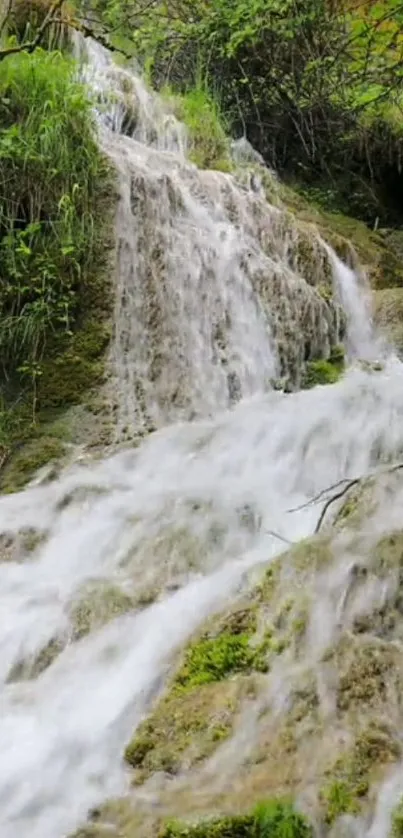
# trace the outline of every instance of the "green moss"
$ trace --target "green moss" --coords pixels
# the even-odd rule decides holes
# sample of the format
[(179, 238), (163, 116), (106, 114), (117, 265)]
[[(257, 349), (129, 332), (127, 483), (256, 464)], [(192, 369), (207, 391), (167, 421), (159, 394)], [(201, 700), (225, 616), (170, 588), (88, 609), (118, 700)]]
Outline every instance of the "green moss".
[(307, 362), (301, 383), (301, 389), (309, 389), (319, 385), (323, 385), (336, 383), (339, 379), (341, 375), (343, 367), (340, 367), (340, 362), (334, 363), (330, 360), (321, 359), (314, 361)]
[(113, 619), (126, 613), (134, 607), (133, 599), (118, 587), (101, 581), (97, 583), (88, 584), (84, 589), (78, 601), (73, 604), (71, 611), (71, 620), (73, 628), (73, 639), (79, 639)]
[(392, 815), (392, 819), (391, 830), (389, 834), (389, 838), (403, 838), (403, 797), (397, 805), (393, 811)]
[(385, 644), (381, 646), (370, 641), (366, 642), (362, 638), (361, 642), (352, 641), (350, 649), (346, 647), (342, 653), (344, 661), (343, 670), (340, 675), (337, 697), (337, 705), (340, 710), (346, 710), (350, 708), (359, 708), (364, 702), (367, 706), (372, 703), (382, 703), (386, 700), (388, 674), (394, 667), (393, 651)]
[(362, 732), (357, 738), (352, 749), (338, 759), (330, 773), (332, 778), (326, 786), (321, 790), (320, 795), (324, 808), (325, 821), (330, 824), (340, 815), (346, 813), (355, 814), (360, 811), (363, 799), (368, 793), (373, 775), (382, 765), (398, 759), (400, 755), (400, 747), (398, 743), (391, 735), (388, 729), (381, 725), (373, 724)]
[(393, 569), (397, 571), (403, 567), (403, 531), (395, 531), (381, 538), (374, 547), (372, 553), (372, 563), (377, 574), (383, 577), (388, 576)]
[(0, 477), (0, 487), (3, 492), (13, 492), (18, 490), (24, 486), (35, 474), (42, 467), (50, 463), (56, 463), (60, 461), (65, 453), (66, 449), (62, 442), (58, 439), (44, 436), (34, 439), (22, 447), (22, 449), (16, 452), (5, 467)]
[(322, 790), (322, 800), (326, 808), (325, 819), (328, 824), (332, 824), (336, 818), (343, 814), (357, 814), (359, 811), (359, 805), (348, 782), (341, 780), (335, 780)]
[[(28, 480), (33, 469), (21, 467), (21, 451), (24, 460), (31, 457), (31, 439), (42, 449), (39, 466), (45, 462), (46, 439), (57, 435), (46, 430), (47, 425), (57, 419), (56, 412), (83, 401), (103, 380), (103, 359), (110, 336), (109, 325), (112, 308), (109, 261), (112, 244), (114, 193), (113, 176), (109, 164), (100, 153), (96, 140), (91, 105), (84, 87), (77, 82), (74, 61), (59, 53), (38, 50), (32, 55), (17, 55), (2, 63), (0, 69), (0, 147), (0, 182), (9, 186), (2, 190), (0, 205), (0, 274), (8, 279), (0, 291), (0, 347), (2, 359), (2, 374), (0, 378), (0, 466), (8, 463), (1, 473), (0, 488), (7, 491), (22, 487), (24, 471)], [(37, 17), (48, 5), (48, 0), (35, 0), (34, 4), (18, 0), (14, 9), (34, 27)], [(55, 441), (48, 450), (50, 460), (54, 459)], [(9, 479), (11, 471), (18, 472), (17, 480)], [(27, 450), (20, 448), (29, 440)], [(77, 142), (82, 152), (77, 156)]]
[(271, 647), (272, 636), (270, 631), (266, 633), (261, 643), (254, 647), (250, 644), (255, 627), (253, 623), (253, 611), (248, 616), (249, 623), (246, 631), (239, 631), (240, 626), (235, 623), (224, 626), (216, 636), (204, 636), (197, 640), (186, 650), (183, 664), (176, 676), (175, 683), (177, 687), (191, 689), (198, 685), (222, 680), (233, 674), (240, 672), (263, 671), (268, 670), (267, 653)]
[(132, 740), (126, 747), (125, 758), (130, 765), (137, 770), (136, 781), (141, 783), (154, 772), (163, 771), (169, 774), (176, 774), (183, 765), (189, 766), (209, 756), (232, 731), (233, 719), (244, 691), (244, 684), (239, 681), (204, 684), (186, 692), (178, 694), (175, 690), (171, 690), (157, 705), (151, 716), (141, 724)]
[(178, 822), (168, 823), (160, 832), (159, 838), (311, 838), (312, 830), (303, 816), (295, 811), (291, 804), (278, 800), (271, 800), (260, 804), (249, 814), (218, 818), (211, 820), (202, 821), (194, 825), (189, 825)]
[(330, 541), (328, 538), (317, 536), (305, 539), (295, 545), (290, 552), (290, 559), (294, 568), (301, 573), (321, 570), (333, 561), (334, 556)]
[(66, 642), (62, 639), (54, 638), (33, 658), (17, 662), (12, 668), (7, 679), (8, 683), (34, 679), (47, 669), (64, 649)]

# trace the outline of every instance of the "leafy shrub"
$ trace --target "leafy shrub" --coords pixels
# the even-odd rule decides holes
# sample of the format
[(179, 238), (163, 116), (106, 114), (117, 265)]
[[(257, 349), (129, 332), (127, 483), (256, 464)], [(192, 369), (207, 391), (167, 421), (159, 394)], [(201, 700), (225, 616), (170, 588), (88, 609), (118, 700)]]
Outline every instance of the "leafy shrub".
[(339, 379), (341, 372), (337, 365), (334, 364), (329, 360), (320, 359), (320, 360), (308, 362), (305, 371), (301, 385), (303, 389), (309, 389), (318, 385), (322, 385), (335, 383)]
[(223, 108), (235, 132), (245, 134), (270, 165), (315, 188), (326, 186), (332, 194), (332, 206), (373, 223), (378, 215), (395, 223), (402, 217), (400, 161), (403, 143), (401, 115), (403, 79), (402, 49), (403, 35), (403, 15), (401, 6), (393, 0), (355, 4), (329, 3), (325, 0), (220, 0), (209, 4), (199, 0), (161, 0), (145, 5), (135, 0), (94, 0), (107, 26), (113, 25), (131, 37), (138, 55), (142, 56), (158, 87), (168, 83), (183, 93), (194, 86), (201, 65), (210, 85), (219, 85)]

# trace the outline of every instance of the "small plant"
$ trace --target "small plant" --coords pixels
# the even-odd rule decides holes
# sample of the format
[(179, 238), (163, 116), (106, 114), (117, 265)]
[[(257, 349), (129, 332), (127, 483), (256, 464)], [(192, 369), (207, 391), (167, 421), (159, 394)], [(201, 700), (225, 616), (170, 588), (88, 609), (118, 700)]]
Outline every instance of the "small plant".
[(225, 633), (215, 638), (201, 639), (188, 649), (183, 666), (176, 678), (176, 683), (181, 686), (192, 687), (196, 685), (221, 680), (230, 674), (251, 668), (253, 664), (254, 652), (249, 643), (249, 636), (245, 634), (233, 635), (229, 633)]
[(250, 642), (251, 634), (244, 632), (236, 634), (225, 631), (215, 637), (209, 637), (201, 638), (188, 648), (183, 665), (176, 677), (175, 682), (179, 688), (192, 688), (199, 685), (222, 680), (238, 672), (248, 672), (252, 670), (267, 671), (266, 654), (269, 650), (271, 645), (271, 637), (266, 636), (258, 647), (253, 647)]
[(323, 789), (321, 796), (326, 807), (325, 821), (330, 825), (342, 814), (355, 814), (359, 811), (359, 807), (356, 798), (353, 793), (351, 786), (346, 780), (336, 780)]
[(311, 361), (306, 364), (305, 372), (302, 379), (301, 385), (302, 389), (310, 389), (318, 385), (334, 384), (340, 378), (343, 367), (340, 368), (340, 362), (339, 360), (335, 363), (331, 360), (320, 359), (316, 361)]

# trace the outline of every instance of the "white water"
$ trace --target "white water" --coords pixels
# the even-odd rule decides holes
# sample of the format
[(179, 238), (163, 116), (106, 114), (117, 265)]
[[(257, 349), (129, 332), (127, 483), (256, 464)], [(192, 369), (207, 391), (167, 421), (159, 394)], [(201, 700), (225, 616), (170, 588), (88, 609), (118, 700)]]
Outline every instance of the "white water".
[[(294, 542), (314, 530), (319, 511), (311, 506), (294, 513), (288, 512), (344, 476), (356, 476), (397, 457), (403, 449), (403, 368), (391, 359), (379, 375), (352, 369), (338, 385), (287, 395), (267, 389), (278, 362), (278, 337), (272, 338), (268, 313), (278, 298), (274, 292), (263, 302), (256, 290), (255, 262), (280, 286), (284, 318), (278, 329), (292, 330), (294, 309), (286, 295), (296, 290), (297, 304), (313, 302), (306, 321), (316, 320), (324, 341), (330, 326), (315, 289), (293, 271), (289, 228), (282, 234), (281, 213), (238, 188), (228, 175), (200, 174), (184, 161), (184, 130), (170, 118), (167, 133), (157, 127), (166, 116), (136, 79), (142, 109), (137, 138), (120, 137), (104, 126), (101, 141), (116, 164), (121, 178), (121, 197), (117, 222), (119, 245), (115, 342), (111, 364), (117, 379), (117, 437), (124, 438), (126, 427), (135, 426), (140, 410), (134, 384), (140, 381), (145, 389), (144, 409), (156, 424), (174, 423), (151, 436), (139, 449), (121, 453), (95, 464), (73, 468), (51, 483), (0, 500), (0, 532), (11, 536), (31, 527), (44, 532), (45, 540), (32, 555), (0, 564), (0, 679), (0, 838), (64, 838), (85, 816), (89, 808), (126, 788), (121, 753), (152, 695), (161, 686), (174, 653), (205, 617), (243, 587), (246, 570), (267, 561), (285, 546), (278, 536)], [(135, 597), (155, 587), (160, 593), (155, 604), (128, 613), (79, 641), (72, 641), (71, 607), (86, 582), (104, 579)], [(162, 371), (150, 384), (150, 323), (138, 308), (147, 306), (148, 237), (159, 235), (164, 261), (162, 290), (160, 273), (155, 276), (155, 293), (164, 293), (163, 316), (156, 333)], [(19, 662), (33, 658), (56, 636), (68, 644), (51, 665), (34, 680), (8, 681)], [(208, 349), (212, 315), (218, 311), (221, 318), (230, 313), (226, 331), (225, 364), (219, 365)], [(193, 422), (174, 422), (172, 387), (181, 382), (178, 416), (195, 413), (205, 417)], [(227, 368), (237, 376), (242, 400), (229, 412)], [(101, 92), (110, 81), (111, 68), (96, 51), (96, 68)], [(223, 189), (228, 191), (237, 214), (235, 227), (223, 214)], [(252, 224), (260, 225), (259, 206), (264, 217), (260, 240), (270, 244), (273, 255), (269, 257), (253, 235)], [(134, 215), (129, 205), (134, 174), (143, 205)], [(356, 280), (336, 263), (335, 278), (344, 288)], [(343, 299), (354, 315), (358, 290)], [(362, 354), (361, 338), (349, 330), (357, 354)], [(180, 213), (175, 217), (175, 198), (169, 191), (172, 185), (179, 196)], [(114, 112), (114, 128), (122, 126), (118, 104)], [(364, 329), (364, 345), (372, 336)]]

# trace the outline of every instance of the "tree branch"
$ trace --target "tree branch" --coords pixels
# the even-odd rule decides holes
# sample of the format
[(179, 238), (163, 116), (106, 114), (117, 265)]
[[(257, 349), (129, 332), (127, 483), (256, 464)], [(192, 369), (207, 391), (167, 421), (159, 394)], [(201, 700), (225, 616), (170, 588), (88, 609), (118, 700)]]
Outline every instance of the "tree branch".
[[(12, 47), (8, 47), (0, 50), (0, 62), (10, 55), (25, 52), (31, 53), (39, 46), (48, 27), (54, 22), (56, 22), (55, 14), (60, 10), (65, 0), (54, 0), (48, 11), (33, 40)], [(4, 20), (1, 26), (5, 25)], [(7, 13), (6, 18), (7, 20), (8, 15)]]
[(383, 474), (390, 474), (403, 469), (403, 462), (401, 462), (382, 470), (377, 471), (355, 478), (345, 478), (325, 489), (308, 501), (301, 505), (287, 510), (287, 512), (292, 513), (303, 509), (318, 503), (330, 492), (335, 489), (339, 489), (331, 497), (326, 500), (324, 504), (314, 531), (316, 535), (321, 528), (329, 508), (335, 502), (344, 496), (355, 486), (362, 484), (370, 479)]

